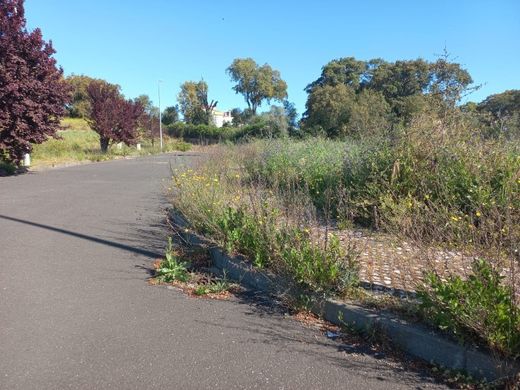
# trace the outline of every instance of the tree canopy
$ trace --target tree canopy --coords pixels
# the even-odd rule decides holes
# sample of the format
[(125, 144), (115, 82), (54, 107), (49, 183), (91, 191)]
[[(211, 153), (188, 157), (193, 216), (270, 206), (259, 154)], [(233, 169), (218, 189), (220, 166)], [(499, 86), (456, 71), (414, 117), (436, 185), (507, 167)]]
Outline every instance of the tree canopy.
[(102, 81), (95, 80), (90, 83), (87, 89), (90, 102), (90, 110), (88, 120), (90, 127), (100, 135), (100, 145), (102, 152), (106, 152), (110, 144), (116, 142), (123, 142), (128, 145), (136, 144), (138, 135), (137, 131), (140, 119), (144, 113), (144, 107), (137, 101), (126, 100), (121, 94), (118, 86)]
[(475, 107), (481, 115), (482, 122), (490, 127), (490, 132), (498, 136), (503, 135), (512, 138), (520, 138), (520, 90), (508, 90), (502, 93), (491, 95)]
[(191, 124), (209, 124), (211, 111), (216, 107), (217, 102), (212, 100), (211, 103), (208, 99), (208, 85), (204, 80), (198, 81), (200, 82), (188, 81), (184, 82), (181, 86), (181, 91), (179, 92), (178, 99), (180, 110), (183, 115), (185, 122)]
[(45, 42), (39, 29), (28, 32), (24, 12), (23, 0), (0, 0), (0, 159), (7, 159), (19, 165), (25, 153), (31, 152), (33, 144), (41, 143), (50, 137), (55, 136), (62, 116), (65, 114), (65, 106), (70, 98), (70, 91), (63, 78), (63, 70), (57, 67), (56, 60), (52, 57), (55, 52), (50, 42)]
[(435, 62), (429, 62), (422, 59), (387, 62), (381, 59), (374, 59), (367, 61), (358, 60), (353, 57), (340, 58), (330, 62), (323, 67), (320, 77), (305, 88), (308, 95), (303, 121), (305, 125), (311, 128), (321, 127), (327, 134), (340, 135), (351, 133), (373, 132), (376, 127), (386, 128), (391, 123), (407, 122), (420, 110), (434, 102), (443, 109), (453, 109), (472, 82), (470, 74), (458, 64), (449, 61), (449, 56), (445, 54)]
[(266, 100), (269, 104), (272, 99), (282, 101), (287, 97), (287, 85), (285, 81), (281, 79), (279, 71), (272, 69), (270, 65), (266, 64), (259, 66), (253, 59), (249, 58), (242, 59), (238, 58), (228, 67), (227, 72), (236, 84), (233, 88), (237, 94), (242, 94), (250, 110), (255, 114), (259, 106)]

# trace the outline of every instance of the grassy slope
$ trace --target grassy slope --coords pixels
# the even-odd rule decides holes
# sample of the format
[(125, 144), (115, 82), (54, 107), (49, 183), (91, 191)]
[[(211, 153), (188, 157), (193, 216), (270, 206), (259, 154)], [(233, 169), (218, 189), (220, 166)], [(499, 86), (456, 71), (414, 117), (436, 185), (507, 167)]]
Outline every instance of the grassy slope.
[[(99, 138), (97, 133), (90, 129), (89, 125), (85, 120), (78, 118), (65, 118), (62, 122), (63, 130), (58, 131), (59, 139), (50, 139), (42, 144), (33, 146), (32, 161), (34, 167), (49, 166), (72, 163), (80, 161), (99, 161), (111, 159), (124, 156), (133, 156), (160, 153), (157, 146), (152, 147), (149, 141), (142, 141), (142, 151), (137, 151), (136, 147), (129, 147), (125, 145), (122, 149), (111, 148), (108, 153), (104, 154), (100, 153)], [(174, 139), (166, 139), (164, 151), (185, 150), (189, 149), (189, 145), (181, 141)]]

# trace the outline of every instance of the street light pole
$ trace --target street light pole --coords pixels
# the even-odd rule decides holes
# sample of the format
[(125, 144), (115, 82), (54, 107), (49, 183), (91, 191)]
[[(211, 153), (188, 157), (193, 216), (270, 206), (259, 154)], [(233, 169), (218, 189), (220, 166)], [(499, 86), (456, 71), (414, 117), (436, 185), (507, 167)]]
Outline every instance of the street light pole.
[(159, 80), (158, 83), (158, 92), (159, 112), (159, 121), (160, 141), (160, 149), (162, 152), (163, 148), (163, 143), (162, 124), (162, 120), (161, 101), (160, 88), (160, 84), (162, 81), (163, 80)]

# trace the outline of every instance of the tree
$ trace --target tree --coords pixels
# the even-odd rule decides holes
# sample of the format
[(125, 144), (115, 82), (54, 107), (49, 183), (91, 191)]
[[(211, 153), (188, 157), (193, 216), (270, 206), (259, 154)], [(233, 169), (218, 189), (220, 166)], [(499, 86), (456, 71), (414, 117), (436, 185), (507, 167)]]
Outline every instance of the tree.
[(179, 121), (179, 110), (177, 106), (170, 106), (165, 109), (162, 114), (162, 122), (165, 126), (170, 125)]
[(181, 90), (178, 96), (178, 100), (180, 108), (186, 123), (195, 124), (195, 125), (202, 124), (208, 125), (211, 117), (211, 113), (218, 103), (212, 100), (210, 103), (208, 100), (208, 85), (204, 80), (198, 81), (200, 82), (188, 81), (184, 82), (181, 86)]
[[(369, 61), (359, 61), (352, 57), (336, 59), (325, 65), (319, 78), (307, 86), (305, 90), (308, 94), (307, 110), (304, 114), (303, 123), (314, 128), (321, 126), (328, 134), (335, 134), (366, 131), (374, 133), (375, 125), (386, 128), (390, 119), (393, 124), (409, 123), (415, 115), (429, 108), (435, 108), (435, 114), (445, 117), (449, 111), (454, 109), (464, 93), (471, 89), (472, 80), (468, 72), (458, 64), (450, 61), (449, 55), (445, 53), (439, 60), (433, 63), (420, 59), (389, 62), (379, 59), (373, 59)], [(328, 119), (326, 107), (330, 107), (332, 117)], [(351, 96), (347, 98), (345, 89), (339, 86), (346, 86)], [(334, 88), (339, 94), (337, 98), (333, 95)], [(339, 100), (326, 102), (326, 99)]]
[(314, 133), (324, 131), (327, 136), (334, 137), (347, 135), (348, 131), (348, 125), (351, 115), (352, 107), (355, 103), (355, 91), (350, 87), (344, 84), (338, 84), (334, 86), (330, 85), (316, 86), (309, 95), (306, 105), (306, 112), (304, 115), (304, 121), (307, 131)]
[(100, 137), (100, 147), (102, 152), (105, 153), (110, 145), (115, 142), (123, 142), (128, 145), (136, 144), (138, 135), (137, 132), (139, 122), (144, 113), (143, 106), (138, 102), (124, 99), (120, 92), (119, 87), (102, 81), (94, 80), (87, 88), (91, 109), (87, 120), (92, 129), (98, 133)]
[(90, 104), (87, 89), (90, 83), (96, 79), (83, 75), (71, 75), (66, 78), (66, 82), (67, 82), (72, 91), (72, 99), (69, 105), (67, 105), (67, 110), (68, 116), (75, 118), (86, 118), (90, 110)]
[(269, 112), (262, 113), (261, 117), (266, 121), (268, 134), (264, 135), (270, 138), (275, 137), (285, 137), (288, 135), (289, 125), (289, 120), (285, 113), (284, 107), (275, 106), (271, 106)]
[(149, 96), (145, 94), (138, 96), (135, 100), (135, 102), (140, 104), (143, 109), (143, 114), (139, 121), (139, 127), (141, 130), (143, 137), (150, 138), (153, 146), (156, 137), (159, 136), (160, 131), (159, 126), (159, 109), (153, 103)]
[(287, 101), (289, 100), (284, 100), (283, 104), (284, 112), (288, 122), (288, 132), (290, 136), (301, 136), (298, 126), (298, 122), (297, 120), (298, 114), (294, 103)]
[(50, 137), (55, 137), (61, 119), (65, 112), (65, 106), (70, 98), (70, 91), (63, 78), (63, 70), (57, 67), (56, 61), (53, 57), (54, 51), (51, 42), (45, 42), (39, 29), (28, 32), (24, 15), (23, 0), (0, 0), (0, 159), (6, 159), (19, 165), (25, 153), (30, 153), (32, 149), (32, 144), (42, 143)]
[(520, 90), (508, 90), (502, 93), (492, 95), (488, 97), (482, 102), (477, 105), (477, 110), (480, 114), (481, 121), (490, 128), (489, 132), (497, 136), (504, 135), (510, 138), (520, 138)]
[(266, 64), (260, 66), (251, 58), (235, 59), (232, 64), (228, 67), (227, 72), (236, 84), (233, 88), (235, 92), (243, 95), (248, 106), (254, 115), (256, 115), (256, 111), (263, 101), (270, 103), (271, 100), (283, 101), (287, 96), (287, 85), (285, 81), (281, 79), (279, 71), (272, 69), (270, 65)]

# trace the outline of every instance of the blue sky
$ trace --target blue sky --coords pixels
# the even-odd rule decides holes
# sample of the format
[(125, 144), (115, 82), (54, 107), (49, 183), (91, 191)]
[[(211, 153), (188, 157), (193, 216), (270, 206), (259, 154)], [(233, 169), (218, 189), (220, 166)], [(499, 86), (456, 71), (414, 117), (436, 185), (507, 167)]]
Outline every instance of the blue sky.
[(360, 59), (382, 58), (388, 60), (424, 58), (433, 61), (445, 46), (483, 87), (469, 98), (478, 102), (490, 94), (510, 89), (520, 89), (520, 0), (471, 1), (459, 0), (416, 1), (266, 0), (262, 1), (162, 0), (25, 0), (26, 14), (29, 28), (41, 27), (45, 39), (52, 40), (57, 53), (56, 57), (66, 74), (85, 74), (119, 84), (127, 97), (132, 98), (147, 93), (157, 105), (157, 84), (160, 79), (162, 107), (174, 104), (181, 83), (186, 80), (198, 80), (202, 77), (209, 83), (209, 98), (219, 101), (218, 109), (245, 107), (244, 100), (231, 89), (233, 85), (225, 71), (235, 57), (253, 57), (259, 64), (267, 63), (279, 71), (288, 84), (289, 99), (295, 103), (300, 114), (304, 111), (306, 95), (302, 88), (318, 77), (322, 66), (334, 58), (353, 56)]

